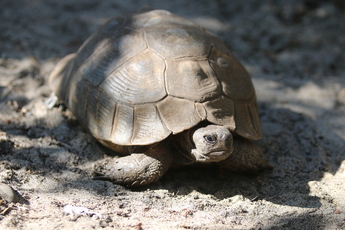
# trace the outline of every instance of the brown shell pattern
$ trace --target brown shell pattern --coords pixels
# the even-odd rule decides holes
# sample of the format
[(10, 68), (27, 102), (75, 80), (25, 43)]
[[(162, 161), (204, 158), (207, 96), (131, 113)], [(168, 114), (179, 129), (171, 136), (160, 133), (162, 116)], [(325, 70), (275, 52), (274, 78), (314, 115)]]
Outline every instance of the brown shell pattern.
[(50, 82), (58, 97), (62, 98), (81, 123), (98, 139), (120, 145), (145, 145), (161, 141), (171, 134), (175, 134), (193, 127), (202, 121), (206, 120), (212, 123), (229, 127), (235, 133), (249, 139), (261, 139), (261, 130), (254, 89), (249, 75), (243, 67), (219, 39), (202, 28), (183, 18), (162, 10), (155, 10), (118, 19), (111, 19), (98, 31), (85, 42), (76, 54), (71, 54), (60, 61), (50, 76)]

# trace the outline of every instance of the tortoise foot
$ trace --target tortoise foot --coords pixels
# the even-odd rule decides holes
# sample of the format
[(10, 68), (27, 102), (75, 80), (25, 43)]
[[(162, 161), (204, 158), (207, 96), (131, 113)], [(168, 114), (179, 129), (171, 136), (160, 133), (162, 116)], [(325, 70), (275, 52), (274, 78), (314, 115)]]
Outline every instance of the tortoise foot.
[(159, 144), (151, 146), (146, 152), (142, 153), (133, 153), (127, 156), (121, 157), (113, 160), (107, 165), (104, 177), (97, 177), (94, 179), (106, 179), (111, 181), (114, 183), (129, 186), (140, 186), (149, 184), (155, 182), (161, 178), (166, 172), (169, 168), (172, 160), (171, 154), (164, 143)]
[(232, 171), (238, 172), (257, 173), (263, 170), (272, 169), (272, 167), (267, 161), (263, 153), (261, 148), (253, 143), (243, 138), (238, 137), (234, 139), (234, 152), (225, 160), (218, 163), (221, 168), (225, 168)]

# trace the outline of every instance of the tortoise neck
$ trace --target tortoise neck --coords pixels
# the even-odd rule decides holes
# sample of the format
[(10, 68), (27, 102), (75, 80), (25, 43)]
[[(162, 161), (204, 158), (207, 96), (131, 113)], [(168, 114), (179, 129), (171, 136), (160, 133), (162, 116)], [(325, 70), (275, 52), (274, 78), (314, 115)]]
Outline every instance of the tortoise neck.
[(195, 158), (191, 153), (192, 149), (195, 149), (195, 145), (193, 139), (193, 135), (197, 127), (193, 127), (193, 128), (186, 130), (178, 134), (177, 134), (173, 137), (174, 141), (174, 145), (176, 149), (179, 154), (180, 155), (184, 156), (188, 162), (187, 164), (191, 164), (191, 163), (195, 162)]

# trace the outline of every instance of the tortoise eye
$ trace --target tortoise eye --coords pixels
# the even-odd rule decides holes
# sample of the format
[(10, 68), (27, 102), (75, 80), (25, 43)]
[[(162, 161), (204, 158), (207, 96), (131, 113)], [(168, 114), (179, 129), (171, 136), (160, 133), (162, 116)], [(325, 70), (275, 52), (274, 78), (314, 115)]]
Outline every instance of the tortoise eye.
[(205, 135), (204, 138), (206, 141), (207, 142), (210, 144), (214, 145), (217, 141), (217, 136), (215, 135)]

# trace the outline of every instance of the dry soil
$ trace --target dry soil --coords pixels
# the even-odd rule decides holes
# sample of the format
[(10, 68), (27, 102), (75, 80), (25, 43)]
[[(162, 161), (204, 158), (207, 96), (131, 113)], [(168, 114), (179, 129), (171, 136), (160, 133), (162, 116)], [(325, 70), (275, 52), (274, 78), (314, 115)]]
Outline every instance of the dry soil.
[[(119, 1), (115, 0), (1, 0), (0, 8), (0, 182), (12, 186), (18, 197), (17, 203), (0, 200), (0, 229), (225, 229), (345, 229), (345, 63), (345, 20), (344, 5), (342, 1), (312, 0), (249, 0), (245, 1), (211, 0), (186, 1), (138, 0)], [(85, 39), (99, 27), (104, 20), (133, 11), (145, 5), (168, 10), (190, 19), (215, 33), (225, 41), (250, 73), (256, 89), (264, 136), (258, 143), (264, 150), (268, 160), (274, 169), (255, 176), (229, 173), (213, 168), (185, 168), (169, 171), (158, 183), (139, 189), (130, 189), (104, 181), (92, 180), (95, 165), (107, 160), (113, 153), (102, 146), (80, 126), (71, 113), (62, 105), (49, 110), (45, 104), (51, 92), (47, 84), (47, 77), (58, 60), (68, 53), (75, 52)]]

